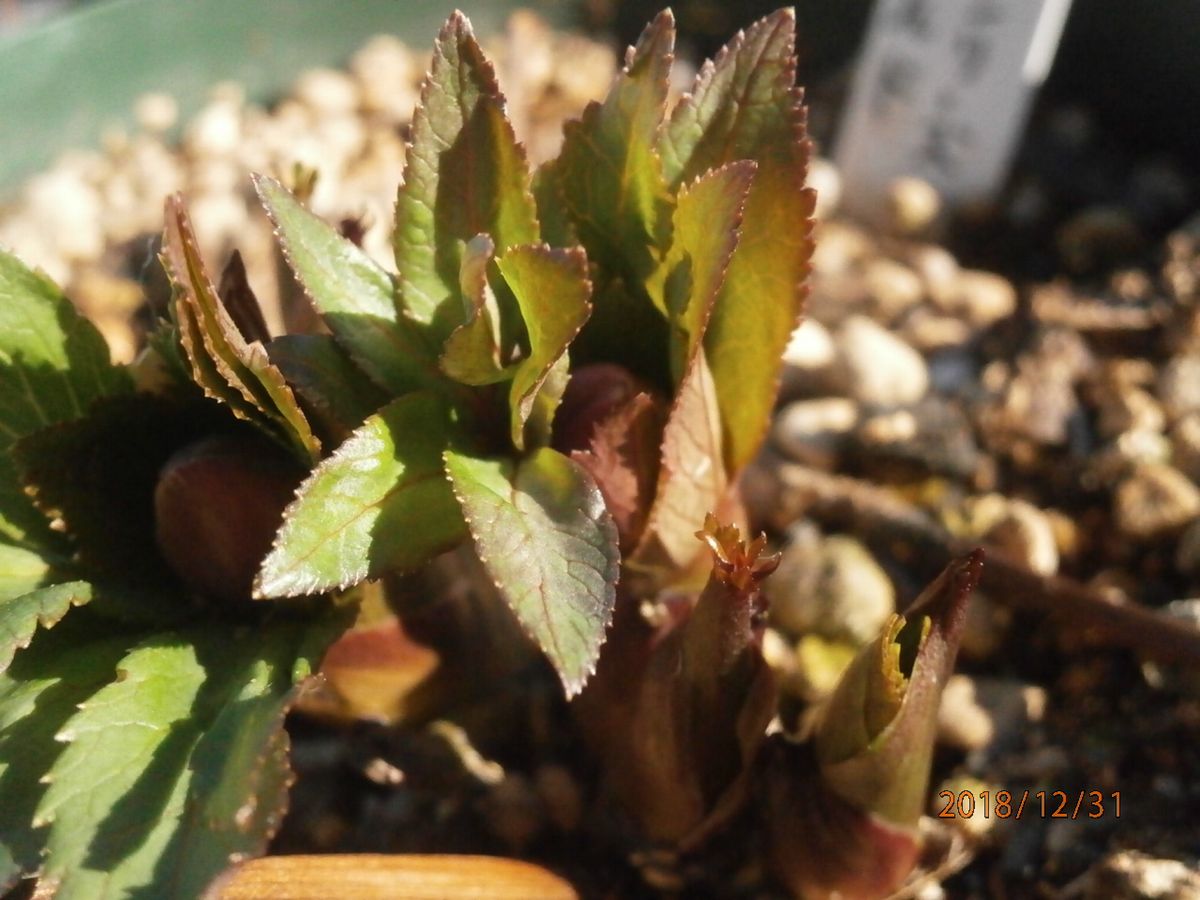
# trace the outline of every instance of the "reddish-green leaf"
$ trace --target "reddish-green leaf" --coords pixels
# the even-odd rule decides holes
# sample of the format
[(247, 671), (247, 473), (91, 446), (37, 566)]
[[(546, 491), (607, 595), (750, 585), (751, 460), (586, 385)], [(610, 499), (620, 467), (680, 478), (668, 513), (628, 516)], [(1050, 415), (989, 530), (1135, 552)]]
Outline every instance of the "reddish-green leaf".
[(701, 551), (694, 534), (704, 526), (706, 516), (718, 509), (728, 485), (725, 469), (721, 464), (722, 434), (716, 391), (703, 348), (699, 347), (680, 386), (663, 433), (661, 463), (659, 469), (658, 484), (646, 529), (630, 563), (635, 568), (658, 569), (668, 573), (679, 572)]
[(299, 488), (296, 500), (288, 507), (273, 549), (264, 561), (254, 589), (258, 597), (300, 596), (340, 588), (395, 570), (413, 569), (466, 537), (462, 517), (442, 471), (442, 453), (448, 442), (450, 425), (446, 407), (430, 394), (416, 393), (397, 399), (366, 420)]
[(738, 243), (743, 209), (756, 166), (751, 161), (738, 161), (708, 172), (680, 188), (673, 218), (672, 245), (651, 281), (651, 294), (672, 323), (672, 369), (676, 379), (682, 378), (689, 359), (702, 340), (713, 305), (724, 282), (729, 262)]
[(663, 154), (670, 181), (676, 185), (711, 168), (740, 159), (752, 159), (759, 165), (744, 208), (741, 241), (729, 264), (725, 282), (712, 311), (705, 343), (718, 394), (724, 429), (726, 466), (731, 473), (739, 470), (755, 453), (766, 430), (778, 386), (780, 357), (800, 314), (812, 245), (811, 224), (815, 195), (803, 186), (810, 149), (804, 135), (805, 117), (801, 91), (794, 86), (794, 14), (784, 9), (755, 24), (700, 71), (693, 93), (676, 107), (663, 140)]
[(430, 326), (435, 340), (441, 340), (466, 319), (460, 300), (459, 276), (464, 245), (480, 232), (490, 235), (499, 253), (513, 245), (537, 241), (540, 236), (527, 161), (508, 121), (492, 65), (483, 54), (464, 15), (455, 12), (445, 24), (435, 44), (431, 66), (412, 125), (412, 138), (398, 200), (394, 240), (402, 308), (415, 320)]
[(625, 65), (603, 103), (590, 103), (580, 121), (567, 124), (562, 153), (546, 175), (559, 181), (556, 195), (548, 186), (544, 190), (560, 199), (591, 260), (624, 277), (628, 285), (639, 285), (653, 273), (666, 242), (671, 202), (657, 149), (664, 114), (675, 35), (674, 18), (666, 9), (645, 29), (635, 48), (628, 50)]
[[(204, 266), (182, 198), (176, 194), (167, 201), (167, 221), (164, 236), (164, 260), (178, 293), (176, 309), (181, 326), (183, 346), (192, 365), (197, 383), (212, 397), (228, 404), (233, 393), (240, 394), (244, 403), (229, 404), (235, 414), (266, 425), (275, 430), (303, 454), (314, 460), (319, 456), (320, 446), (283, 375), (270, 361), (263, 345), (258, 342), (247, 342), (224, 307)], [(214, 373), (229, 386), (222, 390)]]
[[(591, 311), (587, 258), (581, 248), (558, 250), (542, 245), (528, 245), (513, 248), (496, 261), (499, 270), (518, 302), (528, 335), (529, 355), (517, 367), (510, 390), (511, 434), (514, 445), (519, 449), (525, 446), (525, 426), (532, 416), (537, 399), (552, 371), (586, 321)], [(532, 437), (536, 443), (548, 443), (552, 411), (540, 423), (539, 433)], [(557, 386), (558, 397), (565, 384)]]
[(337, 339), (358, 366), (378, 384), (395, 396), (440, 382), (435, 355), (415, 325), (397, 313), (392, 277), (327, 222), (309, 212), (290, 192), (273, 179), (256, 175), (253, 182), (275, 226), (285, 257), (302, 287)]
[(552, 449), (541, 448), (517, 464), (504, 460), (479, 459), (448, 451), (445, 465), (469, 526), (478, 554), (518, 619), (552, 661), (570, 697), (578, 692), (592, 673), (612, 614), (620, 562), (616, 529), (594, 482), (578, 464)]

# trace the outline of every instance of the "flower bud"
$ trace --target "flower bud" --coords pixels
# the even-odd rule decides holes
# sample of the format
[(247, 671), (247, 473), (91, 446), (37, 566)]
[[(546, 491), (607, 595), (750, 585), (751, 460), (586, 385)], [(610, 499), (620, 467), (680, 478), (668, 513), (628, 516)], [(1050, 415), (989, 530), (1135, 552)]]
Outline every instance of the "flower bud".
[(918, 599), (906, 617), (893, 616), (879, 637), (864, 647), (846, 669), (822, 711), (811, 746), (776, 746), (768, 753), (759, 782), (765, 798), (770, 866), (776, 875), (800, 898), (838, 896), (863, 900), (887, 896), (902, 882), (916, 861), (920, 846), (916, 825), (925, 806), (942, 689), (952, 671), (965, 620), (967, 600), (982, 572), (983, 552), (978, 550), (951, 563)]
[(172, 455), (161, 470), (154, 496), (156, 538), (160, 551), (177, 575), (191, 588), (202, 595), (227, 602), (237, 602), (250, 599), (252, 582), (260, 563), (269, 550), (283, 513), (306, 472), (285, 451), (264, 439), (253, 436), (217, 436), (195, 442)]

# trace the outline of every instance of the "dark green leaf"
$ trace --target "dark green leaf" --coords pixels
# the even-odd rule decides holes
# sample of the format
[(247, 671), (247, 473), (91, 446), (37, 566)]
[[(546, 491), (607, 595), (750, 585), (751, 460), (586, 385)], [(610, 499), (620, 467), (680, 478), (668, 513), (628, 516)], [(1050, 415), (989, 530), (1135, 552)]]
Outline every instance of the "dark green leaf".
[(7, 669), (17, 651), (28, 647), (38, 626), (48, 629), (57, 624), (72, 606), (83, 606), (92, 599), (92, 586), (86, 582), (76, 581), (36, 589), (16, 597), (0, 601), (0, 673)]
[[(224, 307), (205, 269), (182, 198), (177, 195), (168, 200), (166, 228), (164, 234), (164, 261), (178, 293), (176, 312), (181, 329), (181, 341), (192, 365), (196, 381), (211, 397), (227, 403), (236, 415), (264, 425), (278, 433), (302, 454), (313, 460), (319, 457), (320, 446), (283, 376), (270, 362), (262, 343), (247, 342)], [(230, 402), (233, 394), (240, 394), (243, 402)]]
[(42, 427), (81, 416), (95, 398), (129, 391), (130, 383), (125, 371), (110, 364), (108, 349), (100, 333), (77, 313), (57, 287), (44, 275), (25, 266), (15, 257), (0, 249), (0, 537), (36, 545), (52, 543), (41, 517), (22, 494), (10, 452), (14, 442)]
[[(517, 368), (510, 391), (511, 429), (513, 444), (522, 449), (525, 443), (525, 424), (530, 418), (538, 395), (555, 365), (585, 323), (591, 311), (587, 259), (581, 248), (559, 250), (540, 245), (514, 247), (497, 260), (497, 266), (518, 301), (529, 337), (529, 355)], [(552, 415), (542, 422), (542, 433), (536, 437), (541, 442), (548, 441)]]
[(672, 246), (656, 273), (650, 293), (660, 297), (660, 309), (675, 326), (672, 331), (672, 369), (677, 378), (682, 378), (690, 358), (703, 337), (713, 305), (724, 282), (727, 268), (738, 241), (743, 210), (755, 167), (753, 162), (739, 161), (706, 173), (695, 181), (680, 188), (673, 218)]
[(46, 831), (33, 829), (34, 814), (47, 785), (41, 781), (65, 746), (54, 738), (64, 723), (77, 712), (77, 705), (115, 676), (115, 666), (129, 644), (125, 639), (97, 635), (95, 622), (73, 627), (70, 620), (52, 631), (38, 634), (30, 647), (20, 653), (10, 668), (0, 675), (0, 892), (11, 886), (21, 873), (31, 873), (39, 869)]
[(283, 524), (256, 580), (256, 597), (300, 596), (340, 588), (395, 570), (413, 569), (466, 537), (462, 518), (442, 471), (441, 455), (449, 440), (450, 425), (445, 407), (431, 395), (416, 393), (394, 401), (369, 418), (332, 456), (322, 462), (298, 490), (296, 499), (286, 510)]
[(477, 552), (525, 629), (531, 634), (555, 666), (569, 696), (578, 693), (594, 669), (612, 614), (620, 562), (616, 529), (594, 482), (578, 464), (550, 448), (541, 448), (518, 464), (503, 460), (478, 459), (452, 452), (446, 454), (447, 470), (475, 541)]
[(45, 584), (45, 580), (50, 571), (51, 563), (47, 557), (39, 553), (23, 548), (0, 544), (0, 603), (25, 594)]
[[(46, 855), (40, 878), (63, 900), (112, 896), (193, 898), (237, 856), (261, 853), (278, 818), (286, 757), (281, 754), (278, 736), (293, 687), (293, 670), (314, 648), (306, 627), (278, 622), (268, 627), (232, 632), (224, 625), (166, 634), (143, 641), (118, 662), (120, 677), (91, 696), (59, 730), (56, 738), (67, 745), (48, 771), (48, 785), (37, 806), (34, 822), (46, 828)], [(269, 816), (255, 806), (259, 801), (272, 804)]]
[(741, 239), (712, 312), (705, 342), (722, 413), (726, 467), (731, 473), (739, 470), (755, 453), (765, 432), (777, 392), (781, 354), (799, 317), (812, 248), (811, 223), (815, 195), (803, 187), (810, 148), (804, 136), (805, 116), (801, 92), (794, 85), (794, 14), (784, 9), (752, 26), (699, 73), (693, 93), (676, 107), (663, 140), (664, 167), (674, 185), (710, 169), (744, 158), (759, 164), (744, 209)]
[(539, 240), (539, 230), (526, 159), (508, 120), (492, 66), (482, 52), (465, 17), (456, 11), (445, 24), (436, 41), (431, 66), (412, 125), (412, 139), (397, 205), (395, 247), (402, 307), (414, 320), (430, 325), (435, 338), (441, 340), (465, 320), (458, 283), (464, 244), (480, 233), (490, 235), (500, 255), (510, 246)]
[(581, 120), (567, 124), (562, 152), (546, 177), (558, 177), (558, 194), (591, 260), (622, 276), (628, 285), (639, 285), (653, 273), (665, 244), (670, 215), (670, 200), (656, 147), (664, 115), (675, 34), (673, 16), (665, 9), (643, 33), (636, 47), (628, 51), (624, 67), (603, 103), (590, 103)]
[(268, 352), (273, 363), (278, 367), (304, 404), (311, 420), (321, 424), (336, 444), (343, 440), (369, 416), (387, 402), (388, 397), (379, 386), (370, 380), (335, 339), (327, 335), (286, 335), (275, 339), (268, 346)]
[(312, 302), (356, 364), (377, 383), (395, 396), (439, 382), (435, 354), (413, 323), (398, 314), (395, 302), (395, 289), (390, 276), (336, 229), (310, 212), (277, 181), (263, 176), (254, 176), (255, 186), (276, 228), (287, 261)]
[(201, 398), (181, 402), (147, 393), (101, 400), (85, 418), (52, 426), (22, 440), (14, 450), (23, 480), (40, 508), (63, 525), (89, 575), (107, 576), (120, 585), (164, 586), (176, 583), (160, 557), (155, 544), (154, 492), (162, 466), (175, 451), (203, 437), (237, 426), (217, 405)]

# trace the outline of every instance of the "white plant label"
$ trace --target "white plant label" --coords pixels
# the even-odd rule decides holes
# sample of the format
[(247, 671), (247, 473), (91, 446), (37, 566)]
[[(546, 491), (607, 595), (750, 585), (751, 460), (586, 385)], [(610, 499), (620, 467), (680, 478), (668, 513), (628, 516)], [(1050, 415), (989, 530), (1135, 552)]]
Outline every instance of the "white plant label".
[(850, 213), (876, 220), (882, 213), (888, 185), (899, 176), (916, 175), (936, 185), (949, 205), (990, 196), (1005, 177), (1033, 97), (1049, 71), (1072, 0), (877, 0), (836, 145), (836, 161), (843, 175), (844, 205)]

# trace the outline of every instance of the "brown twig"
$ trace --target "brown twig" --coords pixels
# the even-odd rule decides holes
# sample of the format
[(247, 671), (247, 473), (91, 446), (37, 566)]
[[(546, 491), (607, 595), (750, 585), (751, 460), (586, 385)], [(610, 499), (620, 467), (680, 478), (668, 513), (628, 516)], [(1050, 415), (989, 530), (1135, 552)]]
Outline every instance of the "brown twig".
[[(1142, 606), (1114, 602), (1101, 593), (1065, 576), (1041, 576), (992, 552), (988, 556), (980, 586), (993, 600), (1013, 607), (1033, 610), (1086, 627), (1100, 642), (1135, 649), (1156, 661), (1200, 666), (1200, 631)], [(919, 557), (939, 567), (972, 549), (976, 544), (956, 538), (928, 514), (887, 491), (859, 479), (826, 473), (800, 464), (779, 462), (775, 470), (782, 489), (777, 498), (773, 524), (784, 526), (803, 514), (850, 529), (869, 540), (892, 546), (899, 557)]]

